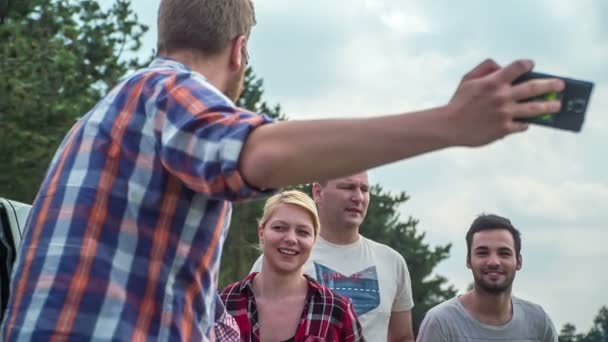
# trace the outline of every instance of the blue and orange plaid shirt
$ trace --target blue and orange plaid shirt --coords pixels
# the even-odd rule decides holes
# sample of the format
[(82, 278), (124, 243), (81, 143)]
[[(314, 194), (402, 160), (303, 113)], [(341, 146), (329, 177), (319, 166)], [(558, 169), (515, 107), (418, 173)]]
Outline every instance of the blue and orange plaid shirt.
[(272, 120), (266, 116), (255, 114), (238, 108), (202, 76), (174, 60), (158, 57), (150, 65), (123, 80), (70, 130), (56, 153), (34, 203), (13, 273), (8, 309), (0, 333), (4, 341), (128, 340), (181, 341), (209, 341), (214, 323), (214, 298), (219, 259), (230, 219), (232, 201), (248, 199), (263, 194), (246, 185), (236, 167), (245, 138), (255, 128)]
[[(296, 342), (353, 342), (364, 341), (361, 326), (349, 299), (334, 292), (310, 277), (305, 275), (308, 281), (308, 293), (298, 326), (291, 341)], [(241, 281), (227, 286), (222, 292), (220, 296), (228, 313), (234, 317), (239, 327), (242, 341), (247, 342), (260, 342), (260, 327), (257, 309), (252, 284), (257, 272), (253, 272)]]

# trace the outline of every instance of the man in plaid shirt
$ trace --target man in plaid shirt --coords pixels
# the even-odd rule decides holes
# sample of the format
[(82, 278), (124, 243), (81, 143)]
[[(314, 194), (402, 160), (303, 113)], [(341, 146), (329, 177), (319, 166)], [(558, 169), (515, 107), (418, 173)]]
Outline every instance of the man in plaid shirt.
[(274, 188), (317, 180), (332, 179), (423, 153), (457, 145), (480, 146), (515, 132), (522, 132), (528, 127), (513, 118), (534, 116), (559, 110), (559, 101), (519, 103), (522, 99), (564, 89), (561, 80), (533, 80), (512, 87), (512, 81), (533, 67), (532, 61), (519, 60), (503, 68), (488, 59), (465, 76), (449, 104), (418, 112), (361, 119), (317, 120), (269, 124), (269, 118), (234, 107), (242, 88), (247, 58), (246, 43), (255, 20), (251, 0), (161, 0), (158, 19), (158, 56), (151, 65), (125, 78), (71, 128), (56, 153), (33, 204), (14, 269), (7, 311), (0, 332), (4, 341), (130, 340), (178, 341), (210, 341), (214, 322), (212, 310), (221, 251), (230, 219), (232, 201), (255, 198)]
[[(321, 285), (311, 277), (305, 276), (308, 281), (308, 295), (304, 304), (303, 321), (299, 323), (295, 336), (289, 341), (299, 342), (314, 341), (327, 341), (354, 342), (363, 341), (361, 325), (357, 319), (352, 305), (348, 299), (336, 293)], [(228, 312), (233, 316), (240, 327), (240, 331), (250, 333), (241, 336), (241, 340), (247, 342), (260, 342), (260, 327), (253, 289), (252, 280), (259, 273), (253, 272), (241, 281), (230, 285), (222, 291), (221, 297)]]

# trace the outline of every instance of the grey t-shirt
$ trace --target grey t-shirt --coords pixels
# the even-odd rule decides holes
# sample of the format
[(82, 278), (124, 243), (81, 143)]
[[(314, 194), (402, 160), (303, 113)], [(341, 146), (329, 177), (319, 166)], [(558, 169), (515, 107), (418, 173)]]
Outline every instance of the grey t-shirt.
[(472, 317), (460, 302), (457, 296), (447, 301), (436, 306), (428, 311), (421, 325), (417, 340), (417, 342), (468, 342), (491, 341), (530, 342), (530, 341), (557, 342), (558, 336), (551, 320), (541, 306), (512, 296), (513, 310), (513, 317), (507, 324), (500, 326), (495, 326), (482, 323)]

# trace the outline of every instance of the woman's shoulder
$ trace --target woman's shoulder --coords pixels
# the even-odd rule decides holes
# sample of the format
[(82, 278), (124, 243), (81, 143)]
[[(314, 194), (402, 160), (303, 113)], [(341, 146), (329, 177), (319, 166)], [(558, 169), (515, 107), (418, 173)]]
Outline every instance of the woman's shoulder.
[(220, 296), (223, 302), (230, 297), (236, 296), (240, 296), (246, 286), (251, 285), (253, 277), (258, 273), (256, 272), (250, 274), (246, 277), (240, 281), (235, 282), (228, 285), (220, 292)]
[(242, 281), (238, 281), (230, 284), (223, 288), (220, 292), (220, 297), (225, 298), (223, 297), (228, 296), (236, 292), (241, 292), (238, 290), (240, 290), (242, 283)]

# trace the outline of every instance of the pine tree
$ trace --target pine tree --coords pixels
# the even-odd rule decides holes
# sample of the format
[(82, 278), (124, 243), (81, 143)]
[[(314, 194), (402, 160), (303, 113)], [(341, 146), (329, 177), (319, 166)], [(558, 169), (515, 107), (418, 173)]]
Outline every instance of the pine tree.
[(0, 5), (4, 19), (0, 27), (0, 107), (0, 164), (2, 168), (0, 175), (0, 195), (31, 204), (53, 155), (61, 140), (79, 117), (85, 114), (98, 101), (102, 94), (129, 70), (142, 65), (138, 59), (125, 59), (122, 52), (134, 52), (140, 49), (142, 35), (147, 31), (147, 27), (139, 23), (127, 0), (116, 0), (111, 8), (103, 11), (96, 1), (88, 0), (75, 1), (29, 0), (5, 1)]

